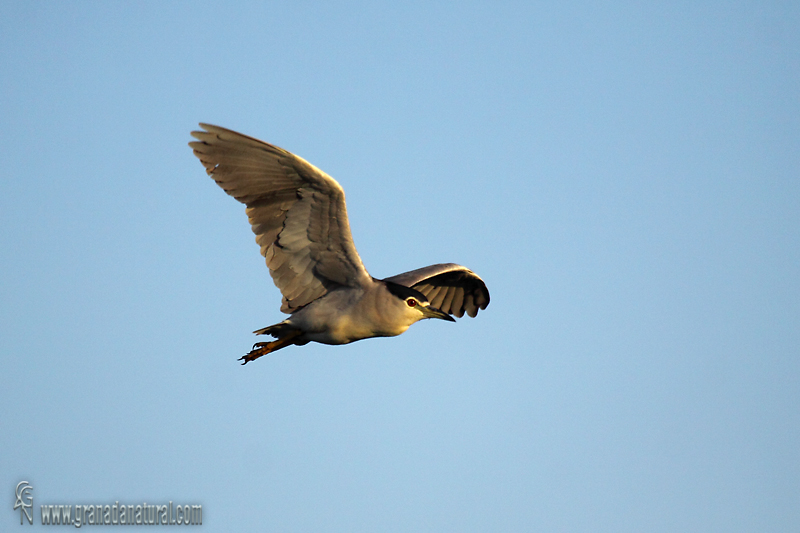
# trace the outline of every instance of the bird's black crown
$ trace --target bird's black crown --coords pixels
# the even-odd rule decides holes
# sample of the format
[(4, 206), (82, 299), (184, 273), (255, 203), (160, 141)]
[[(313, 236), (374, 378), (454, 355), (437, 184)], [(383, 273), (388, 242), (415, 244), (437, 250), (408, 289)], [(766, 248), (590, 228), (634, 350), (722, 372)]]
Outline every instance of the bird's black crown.
[(409, 297), (414, 297), (420, 302), (428, 302), (427, 297), (422, 293), (416, 290), (393, 282), (383, 281), (390, 293), (402, 300), (405, 300)]

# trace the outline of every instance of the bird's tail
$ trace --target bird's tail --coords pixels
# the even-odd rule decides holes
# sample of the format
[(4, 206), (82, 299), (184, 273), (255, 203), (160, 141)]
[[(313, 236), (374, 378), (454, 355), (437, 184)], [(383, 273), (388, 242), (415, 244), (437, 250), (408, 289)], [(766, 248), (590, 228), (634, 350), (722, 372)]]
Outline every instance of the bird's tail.
[(273, 325), (254, 331), (253, 333), (257, 335), (270, 335), (275, 338), (281, 338), (293, 332), (298, 331), (298, 328), (289, 324), (285, 322), (282, 322), (277, 324)]

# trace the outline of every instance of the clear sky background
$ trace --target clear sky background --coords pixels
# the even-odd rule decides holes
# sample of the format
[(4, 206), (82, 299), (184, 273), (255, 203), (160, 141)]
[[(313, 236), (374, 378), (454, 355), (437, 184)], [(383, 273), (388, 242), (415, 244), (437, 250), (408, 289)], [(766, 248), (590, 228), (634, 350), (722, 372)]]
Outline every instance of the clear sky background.
[[(7, 2), (0, 4), (0, 358), (0, 508), (0, 529), (11, 531), (20, 517), (12, 510), (14, 486), (23, 478), (33, 484), (37, 523), (41, 503), (183, 502), (204, 504), (204, 531), (446, 531), (759, 532), (796, 531), (800, 522), (800, 3), (750, 2), (373, 3)], [(334, 347), (315, 344), (288, 348), (241, 368), (236, 361), (257, 340), (250, 332), (281, 320), (280, 302), (241, 206), (212, 183), (186, 144), (201, 120), (269, 141), (300, 155), (335, 177), (347, 192), (351, 227), (358, 250), (371, 274), (380, 278), (440, 261), (464, 263), (487, 281), (493, 301), (476, 319), (420, 322), (402, 336)]]

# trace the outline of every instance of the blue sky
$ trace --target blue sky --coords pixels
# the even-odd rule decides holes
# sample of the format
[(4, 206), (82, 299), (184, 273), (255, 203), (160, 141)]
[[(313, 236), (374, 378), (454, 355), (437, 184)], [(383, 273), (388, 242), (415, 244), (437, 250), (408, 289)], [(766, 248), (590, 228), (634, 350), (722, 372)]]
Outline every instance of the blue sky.
[[(24, 478), (34, 485), (34, 503), (202, 502), (205, 530), (328, 531), (795, 531), (800, 517), (800, 8), (795, 2), (531, 3), (241, 3), (3, 3), (0, 7), (0, 138), (4, 167), (0, 185), (0, 358), (0, 484), (8, 506), (0, 518), (4, 530), (20, 519), (12, 509), (14, 486)], [(492, 304), (475, 319), (420, 322), (402, 336), (339, 346), (291, 347), (241, 368), (236, 361), (256, 339), (249, 332), (281, 320), (279, 300), (242, 209), (208, 178), (186, 144), (200, 121), (224, 126), (287, 148), (333, 175), (345, 189), (356, 248), (373, 276), (384, 277), (432, 263), (459, 262), (479, 273), (491, 288)]]

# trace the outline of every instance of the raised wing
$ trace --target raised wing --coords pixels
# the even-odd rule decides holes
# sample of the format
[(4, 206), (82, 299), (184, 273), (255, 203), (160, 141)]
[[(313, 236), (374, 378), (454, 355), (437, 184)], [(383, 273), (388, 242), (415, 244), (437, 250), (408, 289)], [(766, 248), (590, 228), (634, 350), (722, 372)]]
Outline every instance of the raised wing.
[(319, 298), (337, 286), (358, 286), (371, 280), (354, 246), (347, 217), (344, 191), (335, 180), (303, 159), (275, 146), (221, 127), (200, 123), (204, 130), (190, 133), (198, 140), (188, 143), (210, 176), (230, 195), (247, 206), (246, 212), (274, 282), (283, 295), (281, 311), (291, 313)]
[(431, 305), (447, 313), (454, 314), (460, 318), (466, 313), (475, 318), (479, 309), (486, 309), (490, 301), (490, 297), (487, 287), (481, 278), (464, 266), (450, 263), (432, 265), (390, 277), (385, 280), (416, 289), (426, 296)]

